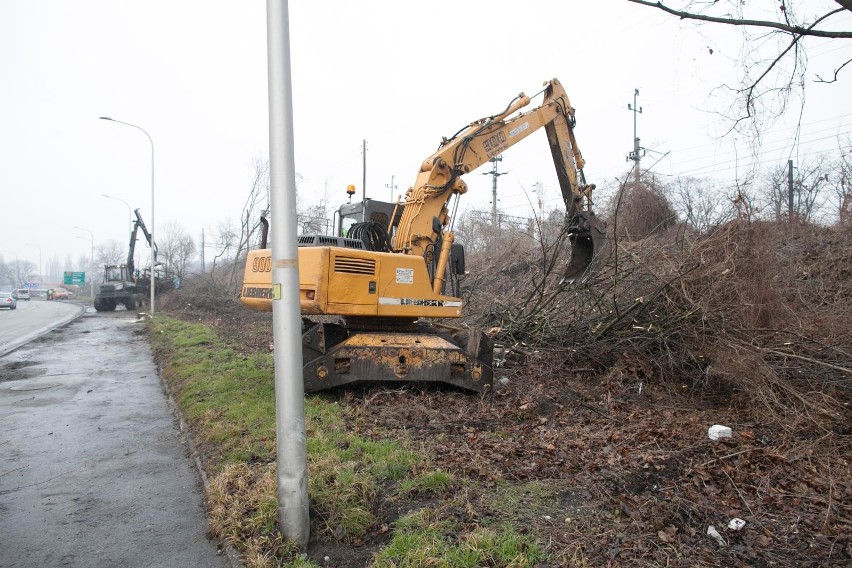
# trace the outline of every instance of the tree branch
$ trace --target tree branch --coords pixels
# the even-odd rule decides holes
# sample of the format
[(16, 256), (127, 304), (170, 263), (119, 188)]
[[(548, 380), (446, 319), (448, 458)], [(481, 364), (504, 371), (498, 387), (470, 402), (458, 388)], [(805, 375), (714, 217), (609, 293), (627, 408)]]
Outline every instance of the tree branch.
[(852, 0), (835, 0), (844, 7), (829, 12), (807, 27), (793, 26), (778, 22), (763, 20), (739, 19), (718, 17), (677, 10), (665, 5), (661, 2), (654, 2), (646, 0), (627, 0), (633, 3), (656, 8), (682, 19), (688, 19), (728, 25), (771, 28), (788, 33), (804, 36), (852, 39), (852, 32), (842, 31), (829, 31), (813, 29), (813, 25), (831, 16), (844, 11), (852, 11), (846, 4), (852, 4)]
[(818, 74), (816, 82), (823, 83), (832, 83), (837, 81), (839, 72), (847, 65), (852, 61), (850, 58), (834, 71), (834, 75), (833, 79), (829, 80), (824, 80)]
[(746, 89), (747, 93), (746, 109), (749, 117), (751, 116), (751, 106), (754, 100), (754, 91), (757, 86), (780, 61), (791, 49), (797, 45), (801, 37), (800, 34), (794, 37), (790, 43), (772, 62), (755, 81), (752, 82), (751, 86)]

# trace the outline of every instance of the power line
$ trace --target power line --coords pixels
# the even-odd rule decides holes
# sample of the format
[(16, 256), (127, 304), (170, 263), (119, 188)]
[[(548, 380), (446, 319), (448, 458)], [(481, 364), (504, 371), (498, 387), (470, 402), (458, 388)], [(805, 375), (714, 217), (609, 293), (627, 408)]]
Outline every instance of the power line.
[[(852, 118), (852, 114), (844, 114), (813, 121), (814, 122), (801, 123), (800, 127), (802, 128), (830, 121), (838, 121), (839, 119)], [(780, 127), (773, 129), (768, 129), (762, 132), (765, 138), (768, 134), (783, 133), (789, 133), (792, 127)], [(704, 149), (709, 145), (705, 144), (700, 144), (693, 146), (682, 147), (677, 150), (683, 153), (683, 151)], [(823, 132), (832, 129), (828, 128), (815, 130), (809, 132), (809, 134)], [(789, 141), (789, 135), (781, 140), (783, 143)], [(729, 150), (728, 152), (733, 152), (733, 150)]]
[[(787, 141), (778, 141), (778, 145), (767, 148), (765, 145), (755, 156), (763, 155), (774, 152), (780, 152), (784, 150), (811, 144), (825, 140), (831, 139), (849, 134), (849, 132), (836, 132), (828, 136), (824, 136), (817, 138), (801, 139), (793, 144), (788, 144)], [(738, 153), (736, 149), (731, 149), (720, 153), (717, 157), (723, 157), (729, 155), (735, 155), (734, 160), (740, 159), (737, 156)], [(704, 157), (697, 157), (678, 161), (681, 165), (702, 161)], [(712, 167), (719, 164), (729, 163), (731, 160), (720, 162), (716, 161), (710, 166), (702, 166), (695, 169), (702, 169), (706, 167)], [(823, 129), (825, 130), (816, 131), (813, 133), (823, 132), (830, 129)], [(696, 150), (702, 147), (695, 147)]]
[[(720, 162), (681, 171), (675, 174), (668, 174), (674, 177), (678, 177), (704, 171), (710, 169), (719, 168), (717, 167), (737, 163), (739, 160), (736, 158)], [(841, 136), (852, 134), (851, 130), (834, 135), (806, 141), (806, 145), (821, 141), (835, 138)], [(762, 156), (785, 149), (782, 147), (759, 151), (755, 156)], [(804, 154), (798, 154), (803, 157), (820, 153), (827, 153), (831, 150), (824, 150), (820, 151), (810, 151)], [(748, 163), (759, 165), (767, 162), (760, 160), (749, 160)], [(743, 161), (747, 161), (744, 157)]]

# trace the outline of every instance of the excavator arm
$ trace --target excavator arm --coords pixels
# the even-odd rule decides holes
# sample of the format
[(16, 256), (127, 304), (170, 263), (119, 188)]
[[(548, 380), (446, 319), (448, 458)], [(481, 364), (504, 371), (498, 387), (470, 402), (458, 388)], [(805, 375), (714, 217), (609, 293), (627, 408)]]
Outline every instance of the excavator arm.
[(135, 236), (137, 228), (141, 229), (149, 246), (153, 249), (154, 258), (156, 259), (157, 255), (157, 248), (156, 243), (152, 242), (152, 238), (142, 218), (138, 208), (134, 211), (136, 218), (134, 225), (133, 236), (131, 240), (131, 255), (135, 246)]
[(129, 245), (128, 254), (126, 262), (128, 276), (131, 280), (135, 278), (135, 250), (138, 227), (139, 227), (139, 214), (137, 208), (136, 212), (138, 220), (133, 223), (133, 227), (131, 231)]
[[(574, 253), (583, 258), (574, 258), (568, 272), (580, 272), (587, 267), (595, 251), (595, 242), (604, 236), (601, 227), (591, 212), (591, 195), (594, 185), (587, 184), (583, 172), (584, 162), (574, 134), (574, 110), (561, 83), (554, 78), (545, 85), (543, 103), (532, 110), (511, 116), (530, 103), (530, 98), (521, 92), (500, 114), (475, 121), (449, 139), (444, 139), (439, 150), (423, 162), (414, 185), (408, 190), (393, 246), (395, 252), (422, 256), (440, 240), (442, 244), (433, 286), (436, 293), (441, 289), (449, 251), (453, 238), (452, 232), (445, 230), (450, 220), (448, 205), (451, 198), (468, 192), (462, 177), (543, 127), (546, 133), (566, 209), (569, 233), (575, 241)], [(568, 274), (567, 278), (575, 278), (579, 274)], [(592, 238), (587, 244), (576, 245)]]

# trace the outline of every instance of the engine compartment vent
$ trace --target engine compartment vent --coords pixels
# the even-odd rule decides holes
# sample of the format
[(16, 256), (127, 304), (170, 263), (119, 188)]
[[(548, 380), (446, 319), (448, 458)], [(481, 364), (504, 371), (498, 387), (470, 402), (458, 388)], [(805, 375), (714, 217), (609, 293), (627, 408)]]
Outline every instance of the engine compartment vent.
[(330, 246), (354, 249), (364, 249), (364, 245), (362, 241), (358, 239), (354, 239), (323, 235), (302, 235), (298, 237), (298, 247), (321, 246)]
[(334, 271), (340, 273), (371, 275), (375, 275), (375, 266), (376, 262), (372, 259), (356, 258), (341, 256), (336, 256), (334, 260)]

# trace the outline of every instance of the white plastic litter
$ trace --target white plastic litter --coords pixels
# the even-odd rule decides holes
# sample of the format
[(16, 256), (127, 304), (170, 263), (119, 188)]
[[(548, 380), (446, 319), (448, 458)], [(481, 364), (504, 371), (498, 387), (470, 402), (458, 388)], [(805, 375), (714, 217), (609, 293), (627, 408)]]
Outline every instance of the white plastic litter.
[(734, 531), (738, 531), (745, 527), (746, 521), (742, 519), (738, 518), (732, 518), (728, 524), (728, 529)]
[(713, 525), (709, 525), (707, 531), (707, 535), (715, 539), (719, 546), (726, 546), (726, 542), (721, 535)]
[(732, 438), (732, 429), (729, 427), (721, 425), (712, 425), (708, 430), (708, 436), (711, 440), (716, 441), (725, 438)]

